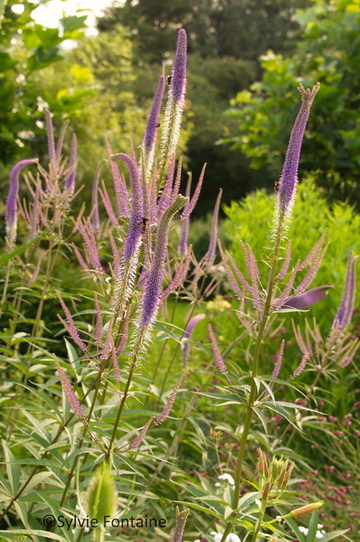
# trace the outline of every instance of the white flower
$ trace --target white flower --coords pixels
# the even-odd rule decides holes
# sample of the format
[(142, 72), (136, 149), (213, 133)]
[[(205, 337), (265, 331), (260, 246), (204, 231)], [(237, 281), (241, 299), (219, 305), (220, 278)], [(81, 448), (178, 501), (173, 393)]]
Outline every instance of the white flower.
[(299, 526), (299, 531), (303, 533), (306, 536), (308, 533), (309, 529), (303, 526)]
[(221, 483), (220, 482), (216, 482), (215, 485), (215, 487), (220, 487), (221, 485)]
[(228, 473), (224, 473), (217, 478), (220, 480), (222, 480), (228, 482), (229, 485), (233, 487), (235, 486), (235, 481), (233, 477), (229, 474)]
[(322, 539), (324, 536), (325, 535), (321, 533), (323, 532), (317, 531), (315, 535), (315, 538), (318, 539)]
[[(240, 538), (235, 534), (229, 534), (226, 538), (225, 542), (241, 542)], [(217, 533), (213, 531), (209, 534), (214, 537), (214, 542), (221, 542), (223, 535), (223, 533)]]

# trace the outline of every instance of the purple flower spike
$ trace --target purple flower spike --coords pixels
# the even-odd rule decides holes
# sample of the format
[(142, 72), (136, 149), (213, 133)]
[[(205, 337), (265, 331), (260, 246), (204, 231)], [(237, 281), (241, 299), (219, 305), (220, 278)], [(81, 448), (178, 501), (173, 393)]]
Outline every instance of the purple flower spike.
[(138, 448), (141, 444), (145, 437), (154, 419), (153, 415), (146, 423), (140, 431), (137, 437), (129, 444), (129, 448), (132, 449)]
[(101, 227), (100, 220), (98, 204), (98, 186), (100, 174), (100, 167), (98, 167), (95, 174), (93, 181), (91, 199), (91, 221), (94, 231), (98, 231)]
[(181, 216), (181, 220), (184, 220), (189, 217), (192, 212), (194, 209), (198, 200), (200, 194), (204, 176), (206, 167), (207, 164), (205, 163), (202, 168), (196, 188), (193, 195), (191, 199), (184, 209), (184, 210)]
[(144, 329), (151, 324), (156, 316), (157, 311), (161, 298), (162, 283), (165, 269), (165, 264), (167, 252), (168, 234), (171, 221), (173, 217), (187, 202), (189, 199), (179, 195), (169, 208), (165, 212), (159, 225), (151, 267), (147, 281), (142, 303), (142, 310), (140, 320), (140, 328)]
[(329, 290), (333, 286), (327, 285), (314, 288), (302, 294), (294, 296), (287, 300), (283, 306), (284, 307), (290, 307), (296, 309), (304, 309), (320, 301), (325, 298)]
[(141, 188), (139, 171), (136, 162), (129, 156), (124, 153), (119, 153), (111, 156), (111, 160), (123, 160), (128, 168), (130, 181), (132, 192), (132, 207), (129, 227), (124, 249), (124, 260), (128, 262), (138, 249), (143, 227), (143, 196)]
[(76, 173), (77, 157), (77, 139), (76, 134), (73, 134), (72, 137), (70, 153), (69, 168), (70, 172), (65, 181), (65, 188), (72, 194), (73, 194), (75, 186)]
[(10, 173), (10, 183), (8, 195), (6, 205), (6, 235), (7, 241), (11, 247), (14, 245), (16, 239), (17, 227), (17, 200), (19, 189), (19, 177), (21, 169), (27, 165), (34, 163), (37, 163), (38, 159), (36, 158), (34, 159), (22, 160), (15, 165), (12, 169)]
[(285, 344), (285, 340), (282, 340), (279, 351), (278, 352), (275, 357), (275, 363), (271, 377), (272, 378), (278, 378), (280, 371), (282, 363), (284, 352)]
[(228, 374), (228, 371), (225, 363), (220, 351), (220, 349), (216, 339), (215, 334), (210, 323), (208, 325), (208, 329), (211, 343), (215, 360), (220, 373), (225, 376)]
[(76, 396), (72, 386), (66, 375), (64, 371), (61, 367), (56, 357), (55, 356), (55, 361), (61, 384), (63, 391), (73, 413), (74, 413), (80, 418), (82, 422), (86, 425), (88, 424), (88, 419), (79, 401)]
[(205, 263), (207, 270), (210, 270), (213, 264), (215, 259), (217, 243), (218, 229), (218, 222), (220, 203), (222, 195), (222, 189), (220, 189), (215, 205), (213, 215), (211, 232), (209, 246), (207, 251), (205, 255)]
[(316, 94), (321, 86), (318, 82), (312, 89), (305, 89), (300, 83), (299, 90), (302, 96), (302, 104), (299, 111), (292, 130), (278, 187), (278, 207), (281, 216), (287, 215), (291, 209), (295, 196), (298, 179), (297, 175), (302, 143), (305, 130), (309, 116), (312, 103)]
[(156, 133), (158, 125), (158, 120), (159, 116), (164, 93), (165, 89), (165, 78), (162, 74), (159, 78), (158, 86), (155, 93), (153, 101), (152, 106), (148, 120), (144, 137), (143, 142), (143, 147), (146, 152), (151, 152), (154, 147), (156, 139)]
[[(201, 313), (191, 318), (186, 327), (184, 331), (184, 334), (183, 338), (186, 339), (190, 339), (194, 330), (195, 326), (202, 320), (207, 316), (205, 314)], [(187, 360), (188, 360), (190, 352), (190, 345), (188, 341), (184, 344), (182, 355), (183, 359), (183, 363), (186, 364)]]
[(162, 411), (155, 420), (155, 425), (158, 425), (164, 422), (165, 420), (170, 414), (174, 405), (176, 397), (181, 385), (184, 378), (187, 372), (187, 367), (185, 367), (181, 374), (170, 395)]
[(172, 74), (171, 84), (171, 88), (174, 98), (179, 101), (183, 99), (185, 91), (186, 81), (186, 74), (187, 52), (187, 37), (185, 29), (180, 29), (178, 33), (178, 38), (176, 51), (173, 69)]
[(129, 198), (127, 190), (125, 181), (118, 168), (111, 158), (113, 154), (108, 138), (105, 135), (105, 142), (108, 154), (110, 161), (110, 166), (112, 174), (117, 205), (119, 212), (119, 217), (126, 218), (130, 217), (128, 206), (128, 202)]
[(348, 258), (346, 278), (341, 301), (337, 314), (332, 325), (332, 329), (337, 328), (340, 333), (348, 326), (351, 320), (355, 302), (356, 284), (356, 261), (358, 257), (354, 256), (351, 251)]
[(57, 159), (56, 155), (55, 142), (53, 126), (52, 117), (50, 111), (46, 109), (45, 112), (46, 129), (47, 133), (48, 147), (48, 152), (49, 162), (54, 161), (57, 165)]

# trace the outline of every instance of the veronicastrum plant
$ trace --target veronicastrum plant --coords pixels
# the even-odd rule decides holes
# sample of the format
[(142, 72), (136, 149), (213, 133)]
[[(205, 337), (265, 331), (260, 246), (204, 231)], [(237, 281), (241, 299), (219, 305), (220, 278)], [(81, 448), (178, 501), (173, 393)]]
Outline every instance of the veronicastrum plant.
[[(180, 29), (163, 122), (160, 115), (167, 82), (161, 74), (141, 146), (130, 154), (113, 153), (109, 140), (106, 144), (113, 183), (111, 189), (95, 174), (90, 211), (82, 207), (77, 217), (72, 216), (76, 169), (76, 140), (73, 136), (69, 161), (61, 159), (65, 126), (55, 144), (51, 117), (48, 112), (49, 171), (39, 166), (37, 176), (26, 178), (32, 202), (18, 204), (20, 168), (34, 163), (34, 159), (21, 162), (12, 169), (6, 216), (5, 292), (10, 292), (17, 271), (32, 279), (26, 290), (16, 287), (11, 308), (3, 294), (3, 308), (10, 324), (3, 337), (3, 355), (12, 367), (23, 372), (19, 402), (12, 373), (6, 364), (5, 373), (9, 382), (4, 450), (7, 476), (1, 480), (4, 524), (9, 527), (5, 536), (29, 535), (37, 540), (105, 540), (138, 540), (138, 533), (117, 522), (104, 527), (102, 517), (126, 520), (132, 515), (175, 517), (172, 533), (161, 524), (151, 531), (139, 531), (148, 540), (194, 540), (206, 532), (216, 541), (275, 539), (289, 539), (291, 531), (298, 537), (296, 517), (316, 511), (320, 502), (304, 503), (292, 491), (294, 464), (285, 458), (259, 450), (255, 477), (249, 480), (246, 465), (256, 418), (266, 427), (264, 409), (282, 415), (293, 424), (289, 409), (311, 412), (307, 402), (302, 407), (274, 400), (277, 387), (295, 384), (278, 379), (286, 348), (281, 341), (271, 379), (262, 375), (262, 350), (278, 329), (277, 318), (287, 311), (302, 310), (322, 298), (328, 287), (310, 289), (326, 249), (324, 234), (303, 261), (292, 263), (287, 232), (296, 193), (298, 166), (303, 135), (318, 84), (311, 90), (300, 87), (302, 103), (291, 137), (277, 191), (271, 247), (267, 255), (269, 274), (264, 284), (251, 246), (241, 243), (248, 279), (219, 244), (222, 265), (215, 265), (221, 190), (216, 200), (208, 251), (198, 262), (188, 244), (189, 222), (201, 190), (205, 166), (191, 197), (191, 178), (182, 197), (180, 193), (182, 164), (175, 161), (186, 88), (186, 32)], [(234, 468), (230, 461), (215, 490), (207, 480), (195, 488), (189, 473), (181, 468), (181, 442), (190, 431), (188, 420), (213, 379), (213, 370), (219, 370), (228, 404), (236, 404), (238, 450)], [(295, 380), (310, 363), (319, 368), (307, 400), (310, 400), (324, 367), (351, 363), (359, 344), (347, 334), (354, 305), (355, 279), (355, 257), (351, 254), (342, 302), (328, 337), (320, 336), (316, 327), (303, 336), (299, 328), (294, 331), (303, 357), (292, 375)], [(191, 339), (196, 327), (205, 317), (205, 299), (215, 291), (222, 266), (240, 306), (238, 317), (244, 331), (235, 342), (220, 348), (215, 331), (216, 317), (208, 329), (214, 358), (200, 371)], [(57, 267), (76, 260), (82, 270), (82, 283), (73, 296), (52, 277)], [(190, 372), (198, 383), (180, 417), (174, 435), (165, 429)], [(227, 369), (227, 356), (239, 342), (245, 342), (251, 377)], [(18, 210), (31, 233), (31, 242), (15, 247)], [(30, 332), (19, 330), (30, 298), (39, 302)], [(53, 337), (48, 327), (54, 325), (46, 314), (55, 305), (63, 330)], [(178, 216), (182, 229), (177, 250), (169, 242), (169, 231)], [(66, 517), (71, 528), (64, 528), (65, 523), (42, 524), (42, 519), (50, 510), (55, 518)], [(180, 299), (187, 300), (187, 313), (179, 325), (176, 317)], [(193, 508), (193, 522), (188, 521), (188, 509), (172, 511), (174, 502)], [(275, 507), (288, 527), (287, 531), (268, 510)], [(160, 146), (156, 142), (159, 123), (163, 125)], [(98, 202), (102, 203), (107, 216), (102, 220)], [(200, 430), (192, 438), (202, 445)], [(98, 526), (86, 523), (85, 519), (98, 520)], [(313, 518), (308, 532), (316, 534)], [(60, 336), (66, 330), (65, 350)], [(40, 319), (46, 319), (40, 336)], [(291, 504), (290, 513), (281, 508)], [(44, 255), (40, 260), (34, 247)]]
[[(322, 336), (316, 323), (306, 323), (306, 334), (302, 334), (298, 327), (294, 327), (295, 337), (302, 356), (289, 381), (279, 380), (279, 374), (286, 355), (284, 339), (280, 342), (271, 377), (267, 377), (261, 362), (268, 342), (274, 340), (279, 329), (278, 320), (292, 312), (305, 309), (324, 298), (330, 286), (322, 286), (310, 289), (326, 251), (325, 231), (303, 261), (291, 262), (291, 240), (286, 238), (295, 201), (301, 146), (312, 103), (319, 88), (318, 83), (311, 90), (299, 85), (302, 103), (292, 130), (283, 168), (280, 178), (276, 185), (276, 199), (270, 248), (265, 261), (270, 269), (265, 284), (259, 272), (258, 262), (249, 244), (241, 242), (241, 246), (248, 278), (239, 268), (229, 253), (225, 252), (219, 242), (219, 247), (229, 284), (235, 296), (240, 302), (238, 317), (247, 332), (244, 358), (250, 363), (251, 377), (245, 385), (241, 383), (245, 376), (228, 370), (213, 329), (209, 323), (209, 332), (214, 356), (220, 373), (225, 379), (225, 385), (220, 386), (221, 393), (214, 394), (215, 398), (222, 399), (224, 404), (238, 403), (241, 418), (238, 437), (237, 454), (234, 471), (218, 478), (228, 477), (228, 483), (222, 496), (223, 512), (219, 514), (221, 506), (214, 507), (209, 499), (203, 498), (219, 522), (218, 531), (211, 534), (220, 542), (240, 541), (237, 530), (245, 536), (244, 540), (286, 539), (291, 534), (277, 525), (277, 519), (271, 519), (271, 510), (278, 509), (278, 519), (286, 519), (289, 528), (301, 539), (305, 539), (291, 518), (311, 512), (321, 506), (322, 502), (311, 503), (296, 509), (296, 493), (286, 489), (292, 471), (284, 465), (280, 478), (283, 484), (276, 484), (274, 461), (283, 461), (273, 458), (269, 468), (260, 448), (257, 470), (260, 475), (258, 482), (250, 473), (246, 462), (254, 439), (266, 444), (269, 452), (281, 444), (286, 451), (287, 431), (280, 438), (259, 438), (259, 422), (267, 434), (267, 423), (266, 412), (271, 412), (288, 421), (288, 428), (299, 429), (302, 413), (313, 414), (309, 406), (322, 375), (351, 363), (359, 347), (359, 340), (351, 336), (348, 329), (354, 309), (355, 295), (355, 256), (349, 254), (346, 280), (340, 305), (327, 336)], [(313, 383), (301, 402), (294, 403), (275, 400), (276, 387), (282, 389), (287, 385), (293, 387), (292, 380), (298, 378), (306, 367), (316, 373)], [(330, 539), (342, 535), (345, 531), (326, 534), (315, 528), (315, 518), (311, 523), (309, 539), (319, 538)], [(293, 510), (286, 515), (280, 512), (283, 503), (292, 504)], [(297, 413), (297, 421), (291, 414), (291, 409)]]
[[(32, 201), (19, 203), (20, 170), (38, 160), (23, 160), (12, 169), (6, 209), (6, 253), (3, 260), (8, 262), (4, 283), (3, 308), (9, 327), (4, 334), (5, 345), (3, 352), (14, 368), (23, 370), (18, 397), (11, 368), (5, 369), (10, 385), (7, 408), (4, 450), (8, 479), (2, 486), (3, 511), (0, 518), (8, 525), (22, 523), (24, 535), (44, 537), (40, 518), (48, 506), (55, 516), (86, 517), (83, 494), (95, 469), (101, 465), (88, 493), (99, 492), (94, 502), (98, 502), (102, 485), (116, 474), (124, 495), (111, 509), (116, 518), (125, 518), (132, 508), (144, 515), (151, 500), (151, 480), (143, 484), (148, 472), (154, 471), (164, 457), (171, 457), (170, 449), (160, 457), (155, 452), (153, 437), (145, 453), (138, 452), (147, 437), (171, 415), (178, 392), (189, 371), (190, 339), (195, 326), (204, 316), (193, 314), (200, 301), (210, 295), (216, 285), (216, 278), (207, 278), (215, 261), (218, 218), (221, 192), (216, 202), (209, 249), (201, 260), (197, 261), (188, 243), (189, 220), (201, 191), (205, 166), (191, 197), (191, 182), (187, 183), (186, 196), (179, 194), (182, 170), (181, 159), (176, 164), (176, 152), (185, 97), (187, 36), (185, 30), (180, 30), (167, 98), (160, 145), (156, 141), (166, 84), (164, 75), (160, 76), (142, 143), (131, 155), (113, 152), (107, 138), (106, 143), (113, 182), (114, 203), (98, 170), (95, 174), (90, 211), (83, 207), (74, 218), (71, 203), (75, 196), (76, 160), (76, 136), (72, 138), (69, 161), (61, 157), (66, 125), (62, 129), (56, 144), (50, 112), (46, 113), (49, 159), (48, 172), (38, 164), (38, 173), (24, 178)], [(171, 295), (175, 300), (180, 296), (187, 297), (189, 309), (181, 328), (173, 323), (174, 311), (168, 321), (156, 327), (163, 345), (152, 375), (146, 366), (159, 312), (167, 313), (166, 304)], [(68, 265), (76, 261), (83, 271), (83, 286), (73, 297), (53, 275), (61, 265)], [(62, 540), (79, 540), (86, 534), (84, 520), (58, 536), (55, 522), (48, 537)], [(54, 337), (47, 325), (55, 326), (47, 316), (50, 300), (69, 339), (65, 339), (65, 353), (57, 333)], [(169, 245), (169, 229), (179, 212), (182, 232), (178, 250)], [(187, 516), (186, 510), (178, 510), (172, 539), (181, 541)], [(18, 215), (30, 233), (30, 242), (15, 247)], [(31, 268), (31, 281), (26, 288), (17, 288), (16, 278), (20, 268), (24, 278)], [(29, 299), (39, 300), (35, 318), (23, 317), (32, 311), (27, 307)], [(16, 441), (21, 447), (19, 462), (33, 467), (20, 469), (13, 451)], [(170, 364), (162, 355), (172, 339)], [(94, 539), (103, 540), (105, 529), (94, 529)], [(82, 294), (86, 309), (77, 314), (77, 303)], [(176, 375), (174, 364), (178, 356), (184, 363)], [(155, 386), (157, 374), (163, 371), (161, 389)], [(106, 211), (105, 221), (100, 219), (99, 201)], [(92, 504), (87, 513), (99, 519)], [(168, 377), (173, 380), (176, 384), (169, 388)], [(35, 418), (35, 410), (42, 418), (41, 422)], [(38, 483), (46, 480), (46, 484), (39, 489)], [(57, 406), (63, 396), (63, 409)], [(28, 333), (27, 323), (34, 323)], [(153, 401), (151, 389), (157, 390)], [(11, 399), (18, 404), (14, 410)]]

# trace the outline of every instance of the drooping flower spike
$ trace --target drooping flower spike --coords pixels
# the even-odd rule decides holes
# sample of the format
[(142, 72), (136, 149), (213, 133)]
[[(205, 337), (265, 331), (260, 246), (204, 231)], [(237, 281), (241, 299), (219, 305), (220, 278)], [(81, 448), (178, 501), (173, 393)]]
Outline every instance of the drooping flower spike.
[(37, 163), (39, 159), (35, 158), (35, 159), (22, 160), (13, 167), (10, 173), (10, 183), (6, 206), (6, 239), (8, 244), (12, 247), (16, 241), (17, 227), (17, 201), (19, 190), (19, 176), (22, 168), (30, 164)]
[(182, 358), (184, 366), (187, 362), (190, 354), (190, 345), (189, 341), (192, 335), (197, 324), (206, 317), (206, 315), (202, 313), (191, 318), (186, 327), (185, 328), (183, 337), (186, 341), (183, 346), (182, 351)]

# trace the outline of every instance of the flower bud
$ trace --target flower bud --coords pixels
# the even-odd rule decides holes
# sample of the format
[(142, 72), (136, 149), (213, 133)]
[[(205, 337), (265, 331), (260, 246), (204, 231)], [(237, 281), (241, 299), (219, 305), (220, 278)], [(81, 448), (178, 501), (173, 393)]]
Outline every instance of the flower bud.
[(323, 501), (319, 501), (317, 502), (308, 504), (294, 510), (290, 513), (290, 517), (295, 517), (303, 515), (310, 513), (319, 508), (323, 506)]
[(101, 526), (104, 522), (104, 517), (108, 516), (112, 517), (116, 511), (117, 501), (117, 493), (114, 479), (111, 472), (111, 469), (107, 463), (103, 463), (96, 471), (94, 476), (90, 484), (87, 495), (87, 514), (92, 519), (97, 519)]

